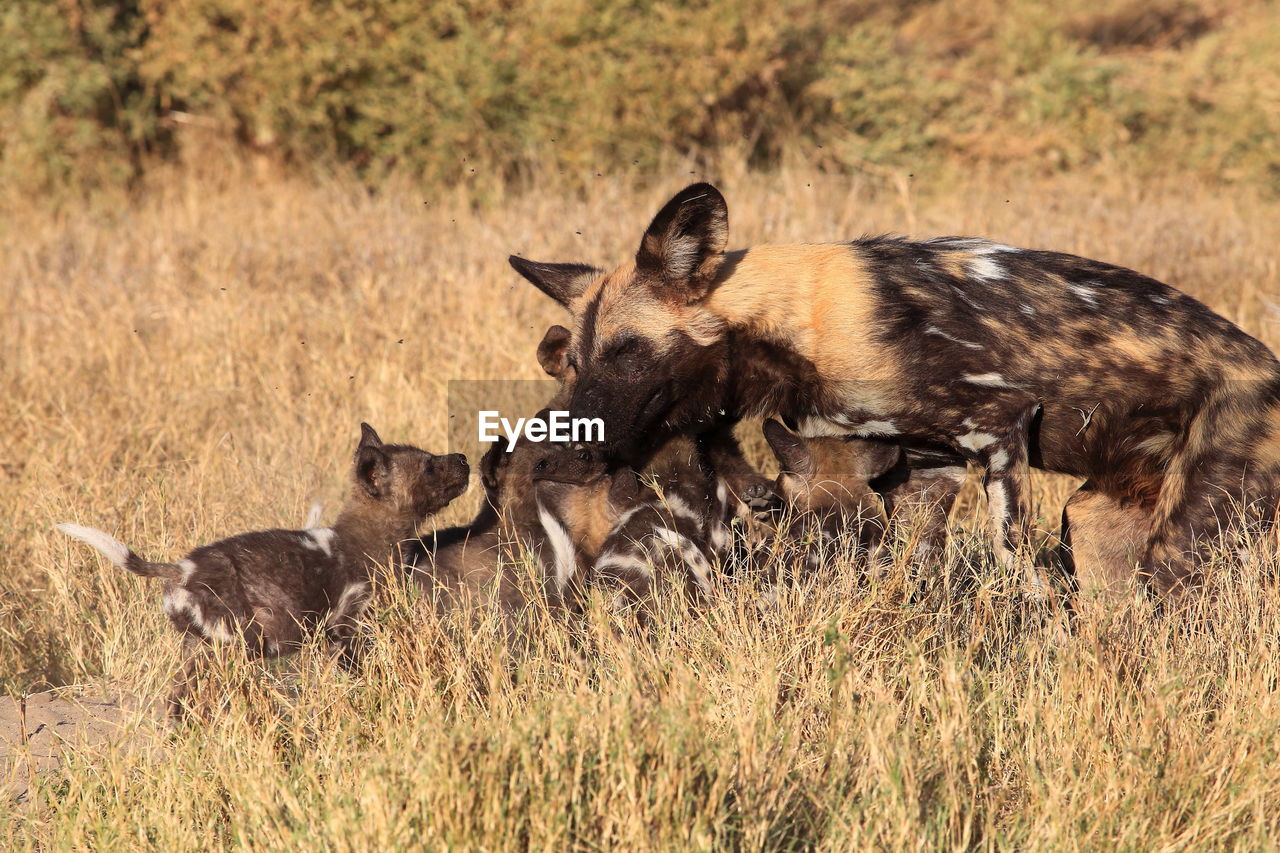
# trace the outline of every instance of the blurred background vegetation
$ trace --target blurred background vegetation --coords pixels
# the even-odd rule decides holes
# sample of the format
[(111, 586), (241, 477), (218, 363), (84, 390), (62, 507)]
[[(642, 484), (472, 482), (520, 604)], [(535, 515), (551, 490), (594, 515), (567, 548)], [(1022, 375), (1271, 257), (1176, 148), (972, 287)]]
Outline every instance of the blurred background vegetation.
[(547, 170), (585, 177), (597, 169), (656, 168), (673, 156), (710, 161), (728, 151), (764, 169), (793, 156), (830, 170), (1009, 169), (1050, 172), (1105, 166), (1243, 184), (1280, 195), (1280, 9), (1268, 0), (677, 0), (430, 0), (6, 0), (0, 7), (0, 181), (23, 194), (78, 195), (104, 188), (138, 188), (164, 164), (215, 171), (230, 164), (304, 175), (352, 174), (373, 187), (393, 175), (452, 185), (482, 175), (507, 181)]

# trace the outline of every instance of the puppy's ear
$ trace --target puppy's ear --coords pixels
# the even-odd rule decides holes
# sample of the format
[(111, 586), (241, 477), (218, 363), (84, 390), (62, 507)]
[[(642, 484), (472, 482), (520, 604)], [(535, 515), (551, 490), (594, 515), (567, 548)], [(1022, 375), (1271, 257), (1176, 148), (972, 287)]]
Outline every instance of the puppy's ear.
[(781, 423), (771, 418), (765, 421), (763, 428), (764, 435), (780, 465), (782, 472), (796, 475), (806, 479), (812, 478), (814, 471), (813, 457), (805, 440), (786, 429)]
[(481, 481), (488, 497), (496, 498), (499, 487), (499, 470), (509, 459), (509, 454), (503, 452), (501, 444), (496, 441), (481, 457), (479, 469)]
[(562, 377), (567, 368), (567, 352), (571, 337), (571, 332), (563, 326), (553, 325), (547, 331), (538, 347), (537, 354), (538, 360), (542, 368), (548, 375), (558, 379)]
[(633, 505), (638, 500), (641, 488), (638, 475), (632, 468), (622, 468), (613, 475), (608, 497), (610, 503), (615, 509), (624, 510)]
[(508, 259), (511, 266), (522, 276), (532, 283), (540, 290), (565, 307), (584, 292), (589, 285), (603, 274), (602, 270), (589, 265), (578, 263), (545, 263), (532, 261), (513, 255)]
[(391, 465), (389, 457), (383, 450), (383, 443), (373, 428), (366, 423), (361, 423), (362, 435), (355, 456), (355, 478), (357, 483), (365, 493), (374, 498), (382, 498), (387, 494)]
[(849, 442), (850, 451), (854, 456), (854, 462), (859, 478), (870, 481), (884, 474), (897, 463), (901, 455), (901, 449), (899, 445), (887, 442), (855, 439)]
[(367, 423), (361, 422), (361, 438), (358, 446), (358, 450), (365, 447), (382, 447), (383, 443), (375, 430)]

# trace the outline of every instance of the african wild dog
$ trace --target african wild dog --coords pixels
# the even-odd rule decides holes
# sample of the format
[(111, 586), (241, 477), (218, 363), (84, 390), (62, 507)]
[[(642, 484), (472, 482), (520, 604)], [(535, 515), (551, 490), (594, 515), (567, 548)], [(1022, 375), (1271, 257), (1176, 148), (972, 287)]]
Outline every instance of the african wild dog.
[[(898, 461), (877, 480), (875, 487), (883, 501), (891, 524), (906, 525), (918, 532), (917, 559), (939, 553), (946, 543), (947, 518), (966, 473), (964, 458), (940, 448), (902, 450), (897, 442), (891, 444), (899, 452)], [(725, 413), (723, 419), (713, 423), (699, 422), (695, 439), (703, 450), (706, 462), (734, 495), (762, 519), (781, 508), (781, 499), (771, 483), (748, 463), (733, 433), (737, 420)], [(509, 261), (520, 274), (562, 303), (558, 295), (564, 288), (573, 289), (602, 275), (602, 271), (585, 264), (541, 264), (513, 256)], [(572, 331), (557, 325), (550, 328), (538, 348), (538, 359), (544, 370), (570, 389), (577, 376), (577, 363), (571, 359)], [(742, 512), (736, 531), (758, 541), (761, 533), (752, 522), (750, 513)], [(887, 443), (883, 440), (863, 443), (871, 453), (870, 445)], [(560, 399), (563, 406), (569, 405), (568, 394)], [(578, 303), (565, 303), (570, 310)]]
[[(576, 519), (564, 524), (564, 530), (589, 530), (589, 538), (578, 534), (576, 555), (592, 558), (588, 580), (612, 590), (620, 603), (647, 603), (659, 573), (678, 576), (688, 591), (696, 595), (710, 594), (714, 569), (727, 566), (743, 538), (735, 535), (750, 513), (744, 504), (732, 497), (725, 478), (717, 476), (695, 441), (679, 436), (667, 442), (641, 475), (628, 468), (611, 467), (585, 447), (554, 448), (535, 467), (539, 510), (555, 518), (564, 518), (565, 489), (593, 488), (609, 498), (593, 505), (605, 509), (588, 523)], [(557, 560), (569, 572), (580, 562)], [(567, 556), (567, 537), (564, 546), (557, 551)], [(581, 509), (570, 516), (581, 520)]]
[(723, 418), (774, 414), (795, 423), (802, 434), (892, 438), (907, 447), (940, 448), (982, 467), (997, 552), (1006, 561), (1028, 541), (1030, 466), (1085, 478), (1085, 492), (1102, 495), (1110, 506), (1081, 518), (1103, 536), (1116, 508), (1146, 520), (1129, 526), (1146, 540), (1134, 552), (1157, 592), (1170, 595), (1198, 578), (1197, 541), (1216, 532), (1243, 505), (1267, 522), (1274, 519), (1280, 499), (1280, 362), (1260, 343), (1199, 302), (1164, 284), (1118, 266), (1065, 254), (1015, 248), (981, 239), (949, 237), (917, 242), (879, 236), (840, 244), (768, 245), (727, 253), (728, 205), (715, 187), (699, 183), (677, 194), (652, 220), (632, 261), (607, 274), (579, 265), (538, 264), (512, 259), (540, 288), (570, 308), (575, 320), (568, 357), (576, 373), (570, 413), (604, 419), (607, 453), (621, 460), (638, 459), (669, 433), (699, 430)]
[[(692, 561), (683, 569), (701, 591), (708, 590), (712, 562), (726, 563), (738, 550), (748, 548), (756, 531), (750, 507), (739, 498), (734, 483), (751, 491), (755, 510), (771, 507), (776, 498), (760, 475), (747, 462), (729, 424), (698, 437), (672, 436), (649, 454), (639, 475), (632, 468), (610, 469), (603, 460), (581, 447), (552, 449), (535, 469), (537, 506), (548, 541), (554, 544), (556, 574), (562, 591), (574, 583), (597, 582), (623, 587), (636, 597), (643, 597), (657, 560), (665, 561), (668, 552), (652, 545), (665, 542)], [(566, 357), (571, 335), (563, 326), (552, 326), (537, 353), (544, 371), (561, 382), (565, 406), (576, 374)], [(635, 570), (628, 579), (619, 574), (622, 561)]]
[(771, 418), (764, 423), (764, 434), (782, 469), (773, 488), (790, 508), (819, 521), (829, 538), (850, 531), (861, 550), (868, 551), (880, 543), (885, 532), (896, 528), (917, 537), (916, 560), (938, 557), (946, 542), (948, 516), (968, 472), (963, 459), (950, 454), (907, 450), (893, 442), (829, 436), (802, 438)]
[(438, 457), (408, 445), (384, 445), (370, 425), (362, 424), (362, 437), (356, 450), (350, 495), (333, 526), (300, 530), (267, 530), (242, 534), (194, 549), (180, 563), (148, 562), (103, 531), (72, 524), (57, 525), (63, 532), (96, 548), (115, 564), (139, 576), (164, 579), (164, 609), (173, 627), (183, 634), (184, 665), (174, 681), (169, 700), (170, 716), (179, 716), (202, 659), (202, 647), (213, 642), (243, 642), (251, 656), (270, 659), (289, 654), (299, 649), (308, 630), (320, 626), (346, 666), (355, 664), (355, 622), (368, 603), (375, 571), (386, 561), (398, 544), (415, 536), (418, 523), (443, 508), (465, 489), (468, 478), (467, 460), (459, 454)]
[(780, 470), (775, 487), (793, 514), (789, 524), (793, 538), (804, 539), (810, 568), (816, 568), (825, 548), (850, 537), (859, 555), (869, 555), (882, 541), (887, 519), (883, 501), (871, 484), (897, 463), (901, 451), (896, 445), (853, 438), (825, 437), (806, 439), (789, 431), (777, 420), (767, 419), (763, 426), (764, 435), (778, 462)]

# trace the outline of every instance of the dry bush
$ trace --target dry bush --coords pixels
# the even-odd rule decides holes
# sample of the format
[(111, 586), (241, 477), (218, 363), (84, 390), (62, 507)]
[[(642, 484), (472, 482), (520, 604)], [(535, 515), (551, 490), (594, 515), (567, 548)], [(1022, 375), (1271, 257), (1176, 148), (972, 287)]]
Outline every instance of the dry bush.
[[(230, 660), (224, 707), (210, 724), (163, 739), (139, 717), (140, 740), (71, 754), (62, 768), (41, 777), (27, 805), (0, 812), (0, 846), (13, 849), (149, 848), (442, 849), (997, 847), (1257, 848), (1273, 843), (1280, 816), (1280, 654), (1275, 542), (1251, 543), (1249, 564), (1224, 554), (1212, 576), (1219, 593), (1190, 612), (1156, 616), (1143, 604), (1091, 616), (1063, 637), (1060, 614), (1021, 601), (1015, 580), (992, 567), (976, 495), (967, 495), (947, 558), (920, 577), (904, 551), (883, 577), (863, 578), (842, 560), (785, 590), (776, 609), (761, 613), (751, 584), (729, 581), (706, 611), (692, 614), (671, 601), (653, 634), (641, 638), (597, 609), (579, 621), (538, 610), (522, 643), (505, 644), (491, 614), (438, 619), (410, 593), (391, 594), (369, 618), (377, 642), (364, 675), (340, 676), (318, 648), (268, 677)], [(8, 414), (0, 480), (0, 674), (9, 693), (53, 683), (162, 695), (177, 652), (152, 587), (103, 563), (52, 530), (63, 519), (100, 526), (157, 559), (241, 529), (300, 523), (313, 496), (337, 509), (359, 420), (373, 422), (385, 437), (439, 450), (447, 444), (446, 380), (453, 378), (538, 378), (533, 347), (559, 311), (507, 268), (506, 254), (615, 263), (632, 251), (651, 213), (684, 179), (715, 178), (730, 199), (733, 243), (842, 239), (882, 231), (982, 234), (1004, 242), (1071, 251), (1139, 268), (1195, 294), (1274, 348), (1280, 341), (1280, 269), (1273, 253), (1277, 204), (1188, 182), (1148, 184), (1116, 175), (1018, 182), (987, 174), (946, 187), (918, 187), (903, 174), (881, 184), (793, 167), (766, 176), (729, 166), (708, 177), (683, 166), (655, 184), (623, 174), (596, 178), (586, 198), (547, 178), (519, 195), (493, 185), (483, 206), (463, 192), (425, 195), (404, 184), (373, 196), (352, 186), (279, 182), (231, 190), (175, 177), (164, 190), (126, 207), (55, 215), (36, 205), (3, 222), (0, 403)], [(1036, 512), (1047, 536), (1073, 483), (1062, 477), (1036, 477)], [(477, 502), (475, 485), (438, 523), (468, 519)]]

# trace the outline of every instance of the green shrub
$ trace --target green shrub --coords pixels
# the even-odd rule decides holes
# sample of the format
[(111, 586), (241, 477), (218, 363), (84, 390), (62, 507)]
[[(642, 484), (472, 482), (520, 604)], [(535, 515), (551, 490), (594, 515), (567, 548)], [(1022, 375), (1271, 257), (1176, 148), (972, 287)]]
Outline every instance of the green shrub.
[(0, 178), (30, 190), (120, 185), (138, 177), (154, 162), (178, 157), (202, 134), (299, 170), (351, 169), (372, 185), (394, 172), (451, 184), (481, 172), (509, 177), (537, 167), (578, 173), (622, 165), (652, 168), (673, 154), (703, 156), (731, 146), (764, 167), (790, 152), (817, 152), (822, 162), (840, 168), (920, 166), (923, 162), (1016, 162), (1035, 169), (1062, 169), (1126, 157), (1135, 169), (1186, 171), (1279, 187), (1280, 25), (1269, 3), (1245, 0), (1206, 9), (1185, 0), (974, 3), (957, 0), (782, 0), (632, 0), (620, 3), (603, 0), (437, 0), (11, 0), (0, 14)]

